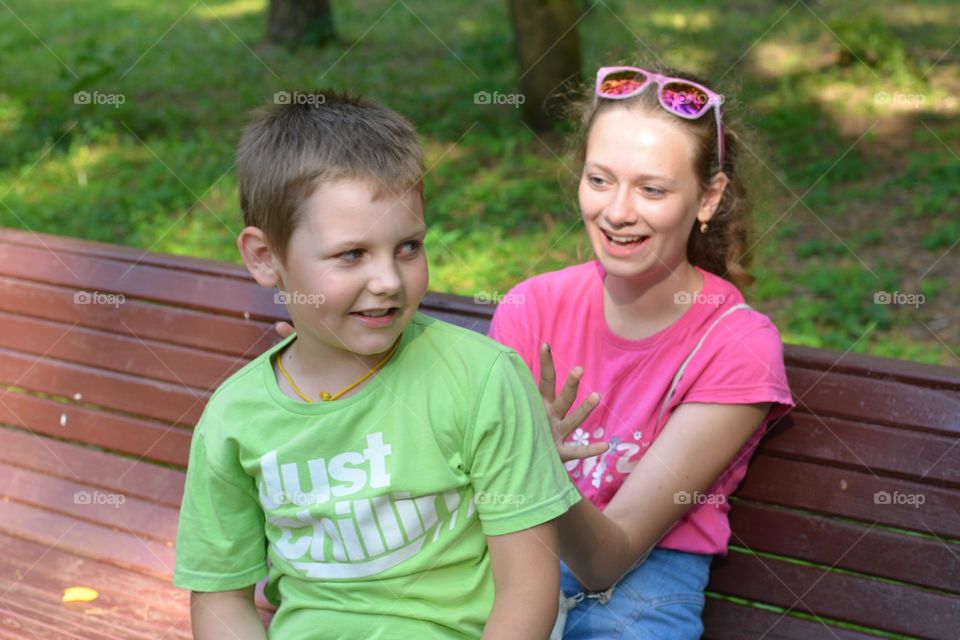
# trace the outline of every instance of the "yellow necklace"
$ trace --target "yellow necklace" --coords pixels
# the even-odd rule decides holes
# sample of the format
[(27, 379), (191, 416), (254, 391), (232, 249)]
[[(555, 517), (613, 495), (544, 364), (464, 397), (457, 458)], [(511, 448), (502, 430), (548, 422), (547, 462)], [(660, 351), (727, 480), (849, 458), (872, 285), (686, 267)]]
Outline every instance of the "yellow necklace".
[[(365, 381), (385, 365), (398, 348), (400, 341), (399, 337), (387, 354), (373, 367), (359, 379), (336, 394), (332, 395), (325, 391), (321, 391), (319, 395), (320, 399), (326, 401), (334, 401)], [(310, 403), (314, 402), (296, 386), (292, 378), (285, 368), (282, 362), (282, 358), (278, 356), (277, 361), (278, 367), (291, 387), (298, 396), (306, 402)]]

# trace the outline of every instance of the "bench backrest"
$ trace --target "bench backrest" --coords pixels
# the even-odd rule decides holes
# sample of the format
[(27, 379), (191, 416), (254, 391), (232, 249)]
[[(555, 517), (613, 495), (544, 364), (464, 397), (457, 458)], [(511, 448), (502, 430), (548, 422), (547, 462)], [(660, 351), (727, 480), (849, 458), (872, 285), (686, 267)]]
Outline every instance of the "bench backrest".
[[(785, 349), (789, 380), (798, 405), (764, 441), (734, 502), (730, 555), (714, 563), (707, 617), (707, 638), (738, 637), (747, 627), (762, 635), (774, 625), (798, 637), (824, 637), (824, 624), (838, 637), (867, 637), (835, 625), (844, 623), (933, 638), (955, 637), (960, 611), (960, 377), (954, 369), (790, 346)], [(0, 403), (0, 423), (58, 439), (80, 442), (164, 466), (185, 467), (192, 430), (213, 388), (275, 341), (271, 324), (288, 316), (271, 291), (259, 287), (242, 267), (46, 235), (0, 229), (0, 383), (7, 389)], [(494, 307), (456, 296), (430, 293), (421, 307), (427, 314), (482, 332), (486, 330)], [(764, 610), (743, 601), (763, 603)]]

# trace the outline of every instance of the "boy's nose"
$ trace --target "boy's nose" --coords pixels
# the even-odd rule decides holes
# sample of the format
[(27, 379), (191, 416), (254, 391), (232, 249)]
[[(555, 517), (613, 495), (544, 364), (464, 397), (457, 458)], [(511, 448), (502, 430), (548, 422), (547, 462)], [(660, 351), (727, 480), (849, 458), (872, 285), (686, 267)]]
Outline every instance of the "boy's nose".
[(392, 260), (388, 263), (374, 265), (373, 271), (369, 279), (367, 288), (371, 293), (389, 296), (398, 293), (402, 287), (402, 282), (398, 271)]

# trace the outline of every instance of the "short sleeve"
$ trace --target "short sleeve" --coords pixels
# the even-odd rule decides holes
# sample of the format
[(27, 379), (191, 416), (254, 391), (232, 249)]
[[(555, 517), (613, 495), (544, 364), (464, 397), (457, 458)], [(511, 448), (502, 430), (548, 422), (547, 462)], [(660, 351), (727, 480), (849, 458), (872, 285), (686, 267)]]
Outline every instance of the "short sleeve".
[(515, 350), (521, 357), (531, 371), (535, 370), (539, 357), (539, 320), (537, 316), (536, 303), (530, 287), (526, 281), (514, 286), (500, 301), (494, 313), (488, 333), (488, 337)]
[(257, 495), (254, 480), (243, 471), (238, 460), (223, 443), (207, 442), (206, 428), (213, 419), (209, 405), (194, 432), (178, 529), (173, 585), (195, 591), (223, 591), (243, 588), (255, 583), (267, 574), (264, 517)]
[[(793, 405), (786, 375), (783, 357), (783, 347), (778, 330), (763, 315), (758, 314), (746, 323), (726, 325), (726, 321), (721, 321), (703, 346), (711, 345), (710, 349), (704, 349), (704, 361), (699, 373), (681, 401), (726, 404), (752, 404), (770, 402), (780, 406), (772, 407), (770, 415), (771, 419), (778, 417)], [(736, 314), (731, 314), (730, 319), (736, 318)], [(757, 317), (763, 321), (756, 322)]]
[(504, 351), (497, 358), (490, 371), (480, 398), (475, 420), (466, 440), (468, 449), (464, 455), (474, 492), (474, 498), (483, 531), (487, 535), (502, 535), (533, 527), (558, 517), (579, 501), (580, 495), (570, 481), (561, 462), (551, 435), (548, 420), (539, 395), (530, 375), (519, 356), (515, 352)]

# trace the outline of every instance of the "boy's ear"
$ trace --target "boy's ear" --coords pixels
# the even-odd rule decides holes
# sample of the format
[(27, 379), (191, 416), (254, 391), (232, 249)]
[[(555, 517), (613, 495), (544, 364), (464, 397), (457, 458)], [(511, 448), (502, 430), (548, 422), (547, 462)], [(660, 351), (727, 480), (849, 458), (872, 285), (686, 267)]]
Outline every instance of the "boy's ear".
[(237, 239), (237, 246), (247, 270), (261, 286), (271, 288), (277, 286), (280, 281), (280, 274), (277, 269), (278, 260), (269, 245), (263, 231), (257, 227), (249, 226), (243, 229)]

